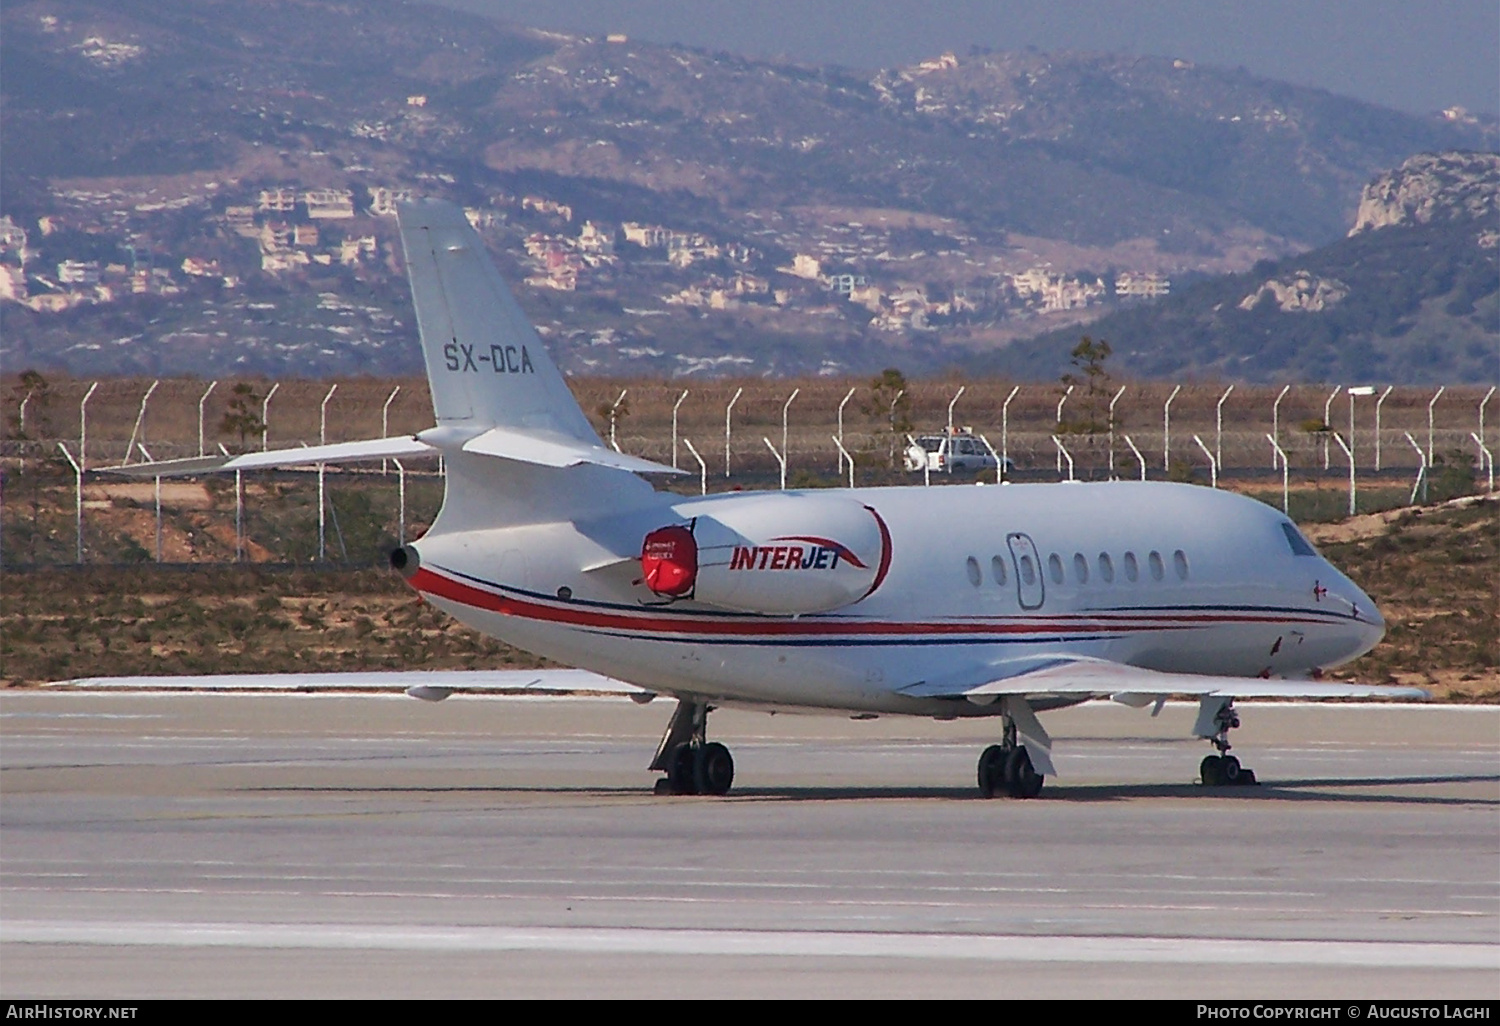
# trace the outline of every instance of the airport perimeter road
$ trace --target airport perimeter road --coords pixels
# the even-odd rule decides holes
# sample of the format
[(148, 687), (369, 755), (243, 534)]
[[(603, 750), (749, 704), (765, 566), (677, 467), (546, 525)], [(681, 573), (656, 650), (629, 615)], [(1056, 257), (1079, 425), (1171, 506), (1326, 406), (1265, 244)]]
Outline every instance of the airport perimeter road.
[(359, 696), (137, 695), (12, 692), (0, 696), (0, 994), (7, 998), (222, 996), (812, 996), (1500, 997), (1500, 708), (1243, 705), (1235, 752), (1266, 782), (1261, 788), (1204, 789), (1191, 782), (1207, 745), (1186, 738), (1194, 708), (1170, 705), (1160, 716), (1107, 704), (1046, 715), (1061, 774), (1036, 801), (978, 799), (973, 764), (993, 725), (715, 712), (710, 727), (739, 763), (735, 790), (727, 799), (654, 797), (645, 767), (670, 710), (668, 702), (456, 698), (440, 704)]

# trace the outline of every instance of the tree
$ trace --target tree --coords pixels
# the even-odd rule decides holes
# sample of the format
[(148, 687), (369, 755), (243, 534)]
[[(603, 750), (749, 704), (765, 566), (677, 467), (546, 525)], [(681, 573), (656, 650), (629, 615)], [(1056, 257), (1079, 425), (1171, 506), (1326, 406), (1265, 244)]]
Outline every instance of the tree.
[(885, 369), (870, 382), (871, 394), (870, 401), (860, 404), (866, 417), (874, 421), (886, 421), (890, 434), (890, 458), (892, 469), (896, 467), (897, 438), (914, 428), (910, 413), (911, 403), (906, 376), (899, 369), (893, 367)]
[[(13, 424), (16, 437), (22, 440), (47, 438), (50, 428), (51, 385), (41, 373), (34, 369), (28, 369), (22, 373), (12, 391), (17, 410)], [(25, 422), (22, 421), (21, 406), (25, 405)]]
[(1059, 426), (1060, 433), (1096, 435), (1111, 429), (1107, 407), (1114, 392), (1114, 382), (1106, 364), (1113, 351), (1108, 342), (1102, 339), (1096, 342), (1086, 335), (1070, 352), (1070, 361), (1074, 370), (1060, 376), (1062, 385), (1073, 390), (1066, 408), (1069, 415)]
[(245, 450), (247, 436), (263, 434), (265, 426), (259, 410), (264, 397), (258, 394), (250, 383), (241, 382), (235, 385), (225, 413), (219, 424), (219, 431), (224, 434), (234, 434), (238, 436), (240, 449)]

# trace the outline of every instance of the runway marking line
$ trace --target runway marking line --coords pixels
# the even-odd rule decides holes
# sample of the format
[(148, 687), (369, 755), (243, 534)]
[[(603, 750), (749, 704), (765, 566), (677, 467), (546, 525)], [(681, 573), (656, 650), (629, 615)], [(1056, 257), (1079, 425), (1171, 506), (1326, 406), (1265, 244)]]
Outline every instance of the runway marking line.
[(349, 949), (416, 951), (546, 951), (614, 954), (838, 957), (971, 960), (1003, 962), (1258, 964), (1500, 970), (1500, 944), (1252, 939), (1186, 937), (948, 934), (864, 932), (538, 927), (404, 927), (391, 925), (42, 921), (8, 921), (2, 940), (8, 944), (81, 944), (118, 946)]

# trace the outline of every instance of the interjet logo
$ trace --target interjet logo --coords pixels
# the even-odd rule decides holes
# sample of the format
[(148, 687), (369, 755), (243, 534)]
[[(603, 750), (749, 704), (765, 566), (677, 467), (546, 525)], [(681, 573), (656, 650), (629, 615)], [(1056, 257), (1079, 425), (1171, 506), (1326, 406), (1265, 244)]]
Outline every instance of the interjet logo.
[(801, 542), (805, 545), (734, 546), (729, 570), (833, 570), (841, 560), (861, 569), (867, 569), (866, 565), (845, 546), (834, 540), (812, 536), (783, 536), (772, 540), (779, 542)]

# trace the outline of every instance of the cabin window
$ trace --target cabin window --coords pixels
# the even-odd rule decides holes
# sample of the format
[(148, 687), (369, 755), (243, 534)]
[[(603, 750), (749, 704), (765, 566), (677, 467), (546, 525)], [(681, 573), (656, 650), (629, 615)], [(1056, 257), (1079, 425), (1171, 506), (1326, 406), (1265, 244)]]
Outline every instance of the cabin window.
[(991, 569), (993, 578), (996, 584), (1002, 586), (1006, 585), (1008, 576), (1005, 561), (1001, 556), (997, 555), (992, 557), (991, 562)]
[(1054, 583), (1060, 585), (1064, 583), (1064, 570), (1061, 558), (1058, 554), (1052, 553), (1049, 557), (1049, 569), (1051, 577)]
[(1029, 587), (1037, 583), (1037, 573), (1029, 554), (1022, 554), (1018, 561), (1019, 574), (1023, 584)]
[(1317, 553), (1295, 527), (1290, 522), (1282, 521), (1281, 527), (1290, 548), (1294, 555), (1315, 557)]
[(1152, 550), (1148, 556), (1148, 564), (1150, 569), (1151, 577), (1156, 581), (1162, 581), (1164, 577), (1164, 565), (1163, 560), (1159, 552)]
[(1112, 583), (1114, 579), (1114, 570), (1112, 558), (1106, 553), (1100, 553), (1097, 561), (1100, 578), (1106, 583)]
[(1123, 564), (1125, 576), (1129, 582), (1133, 583), (1138, 580), (1139, 573), (1137, 560), (1134, 552), (1126, 552), (1123, 558)]
[(972, 586), (979, 587), (982, 580), (982, 576), (978, 562), (975, 557), (971, 556), (966, 559), (966, 570), (968, 578)]
[(1187, 580), (1189, 571), (1188, 561), (1184, 551), (1180, 549), (1174, 552), (1173, 557), (1174, 569), (1179, 580)]
[(1087, 584), (1089, 577), (1089, 568), (1087, 559), (1082, 553), (1076, 553), (1073, 558), (1074, 564), (1075, 577), (1080, 585)]

